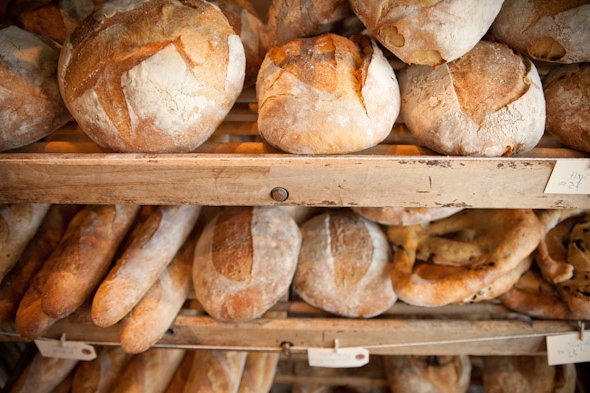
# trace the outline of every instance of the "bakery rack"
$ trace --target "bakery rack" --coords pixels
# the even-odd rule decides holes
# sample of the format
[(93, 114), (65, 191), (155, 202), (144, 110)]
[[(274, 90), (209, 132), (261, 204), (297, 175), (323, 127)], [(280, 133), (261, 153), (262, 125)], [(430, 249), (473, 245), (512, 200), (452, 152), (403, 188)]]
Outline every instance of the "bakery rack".
[[(256, 124), (256, 103), (253, 89), (247, 89), (212, 137), (193, 152), (182, 154), (124, 154), (105, 151), (90, 140), (75, 123), (71, 123), (39, 142), (0, 154), (0, 203), (36, 202), (90, 204), (115, 203), (150, 204), (198, 204), (206, 206), (247, 205), (295, 205), (319, 207), (376, 206), (430, 207), (451, 206), (470, 208), (590, 208), (590, 194), (546, 194), (544, 190), (557, 160), (590, 162), (590, 154), (566, 148), (550, 136), (545, 136), (533, 151), (511, 157), (485, 158), (441, 156), (417, 144), (402, 124), (396, 124), (388, 138), (377, 146), (354, 154), (309, 156), (287, 154), (273, 149), (259, 139)], [(243, 323), (224, 323), (213, 320), (191, 298), (157, 346), (171, 347), (232, 349), (300, 353), (311, 347), (365, 347), (372, 354), (412, 354), (529, 355), (546, 353), (545, 337), (578, 330), (577, 321), (536, 320), (511, 312), (496, 302), (491, 302), (430, 308), (410, 306), (399, 302), (383, 315), (369, 319), (350, 319), (333, 316), (311, 307), (293, 296), (278, 303), (272, 310), (287, 314), (286, 318), (266, 317)], [(120, 326), (97, 328), (83, 312), (57, 322), (45, 337), (117, 346)], [(0, 326), (0, 341), (20, 341), (13, 323)]]

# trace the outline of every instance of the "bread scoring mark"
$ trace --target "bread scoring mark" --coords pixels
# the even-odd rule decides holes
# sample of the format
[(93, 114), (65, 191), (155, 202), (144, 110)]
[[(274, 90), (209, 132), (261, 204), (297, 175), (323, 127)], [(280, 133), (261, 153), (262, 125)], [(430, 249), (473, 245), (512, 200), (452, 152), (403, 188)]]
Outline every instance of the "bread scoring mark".
[(374, 249), (370, 236), (362, 218), (355, 214), (334, 213), (330, 215), (329, 225), (330, 241), (330, 248), (334, 261), (334, 283), (337, 288), (347, 288), (355, 286), (366, 274), (373, 260), (372, 256)]
[(105, 3), (93, 14), (94, 20), (101, 21), (111, 18), (120, 12), (128, 12), (140, 7), (145, 3), (149, 3), (151, 0), (114, 0)]
[(251, 225), (253, 213), (253, 209), (249, 207), (230, 207), (220, 213), (213, 231), (211, 250), (212, 256), (212, 263), (215, 269), (219, 274), (232, 281), (246, 281), (251, 277), (253, 261), (253, 251)]

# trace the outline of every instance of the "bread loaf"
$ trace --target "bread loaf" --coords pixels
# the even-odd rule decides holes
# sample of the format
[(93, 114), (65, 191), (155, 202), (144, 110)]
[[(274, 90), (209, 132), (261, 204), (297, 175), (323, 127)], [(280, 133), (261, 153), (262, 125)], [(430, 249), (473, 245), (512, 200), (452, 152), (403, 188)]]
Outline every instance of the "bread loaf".
[(402, 100), (401, 115), (412, 134), (420, 144), (442, 154), (453, 155), (498, 157), (529, 151), (536, 146), (543, 135), (545, 123), (545, 102), (539, 75), (531, 61), (515, 53), (504, 44), (480, 41), (473, 49), (459, 59), (435, 68), (427, 66), (412, 65), (400, 71), (399, 80)]
[(464, 208), (451, 207), (429, 208), (411, 207), (413, 208), (391, 207), (352, 207), (353, 210), (365, 218), (384, 225), (412, 225), (426, 223), (449, 216), (463, 209)]
[(165, 333), (176, 317), (188, 296), (192, 282), (192, 267), (196, 240), (196, 236), (190, 236), (185, 242), (145, 295), (141, 298), (137, 304), (123, 320), (121, 331), (121, 345), (127, 353), (141, 353), (157, 342)]
[(352, 9), (367, 28), (383, 45), (405, 63), (437, 66), (455, 60), (471, 50), (487, 31), (500, 10), (503, 0), (480, 0), (475, 2), (468, 0), (444, 0), (398, 1), (394, 2), (383, 0), (350, 0)]
[(79, 208), (79, 206), (66, 204), (62, 205), (55, 204), (50, 207), (34, 236), (28, 243), (14, 266), (11, 270), (5, 277), (0, 284), (0, 323), (13, 318), (20, 302), (28, 288), (31, 281), (34, 276), (41, 268), (44, 262), (58, 245), (69, 221)]
[(158, 206), (136, 232), (134, 237), (114, 266), (100, 284), (93, 299), (92, 306), (93, 321), (98, 326), (105, 327), (113, 325), (125, 317), (142, 298), (170, 263), (195, 225), (200, 212), (200, 205), (180, 205), (176, 206)]
[(289, 289), (296, 267), (301, 241), (301, 235), (297, 225), (290, 216), (278, 207), (228, 207), (209, 222), (198, 240), (195, 252), (193, 268), (193, 281), (196, 297), (209, 315), (218, 320), (235, 322), (249, 320), (259, 317), (280, 299)]
[(53, 389), (59, 385), (78, 364), (78, 360), (72, 359), (66, 359), (50, 357), (43, 357), (40, 353), (36, 353), (31, 362), (17, 380), (10, 390), (7, 390), (8, 393), (51, 393)]
[(562, 65), (554, 68), (543, 78), (543, 85), (546, 104), (546, 130), (557, 138), (560, 142), (574, 149), (590, 152), (590, 105), (590, 67), (589, 63), (579, 64)]
[(186, 354), (186, 350), (176, 348), (172, 349), (166, 348), (152, 348), (140, 354), (135, 356), (124, 370), (117, 382), (110, 391), (112, 393), (160, 393), (164, 391), (170, 382)]
[(576, 391), (576, 371), (574, 363), (558, 366), (548, 366), (546, 356), (485, 356), (482, 372), (483, 384), (486, 393), (572, 393)]
[(266, 393), (270, 392), (273, 384), (276, 371), (280, 356), (279, 352), (249, 352), (247, 355), (243, 372), (237, 393)]
[(207, 393), (211, 392), (220, 393), (233, 393), (237, 391), (243, 371), (247, 353), (242, 351), (201, 350), (199, 350), (194, 357), (190, 376), (185, 386), (184, 393)]
[(69, 37), (61, 51), (58, 76), (60, 90), (67, 106), (82, 129), (100, 146), (123, 152), (189, 152), (204, 142), (223, 120), (240, 93), (244, 82), (245, 62), (243, 45), (220, 10), (207, 2), (199, 0), (179, 2), (170, 0), (138, 1), (115, 0), (105, 3), (80, 25)]
[(75, 215), (70, 222), (59, 246), (59, 250), (51, 255), (48, 263), (56, 263), (48, 277), (43, 289), (42, 300), (43, 311), (48, 315), (54, 318), (62, 318), (70, 314), (83, 304), (97, 287), (109, 269), (118, 246), (131, 226), (139, 209), (139, 205), (87, 205)]
[(337, 26), (353, 14), (348, 1), (342, 0), (301, 0), (297, 1), (281, 0), (272, 0), (268, 10), (268, 24), (271, 46), (278, 46), (283, 45), (292, 40), (317, 36), (325, 33), (334, 32)]
[(387, 379), (392, 392), (435, 393), (465, 393), (469, 388), (471, 380), (472, 365), (468, 355), (454, 356), (415, 356), (395, 355), (393, 356), (384, 356), (384, 363)]
[(290, 153), (303, 154), (332, 154), (353, 152), (371, 147), (379, 143), (390, 133), (400, 109), (398, 81), (391, 67), (376, 44), (365, 36), (359, 35), (348, 38), (332, 34), (327, 34), (317, 37), (294, 40), (282, 46), (272, 48), (267, 54), (261, 66), (256, 86), (258, 103), (258, 127), (261, 137), (272, 146)]
[(350, 210), (333, 210), (313, 217), (301, 226), (303, 240), (299, 257), (297, 270), (293, 282), (293, 288), (301, 298), (311, 305), (334, 314), (350, 317), (372, 317), (380, 314), (389, 309), (397, 299), (392, 287), (390, 278), (392, 254), (386, 236), (377, 224), (364, 218)]
[(580, 1), (515, 0), (505, 0), (500, 11), (493, 23), (490, 30), (493, 38), (528, 56), (533, 59), (561, 63), (577, 63), (590, 61), (590, 48), (588, 44), (590, 37), (590, 25), (587, 21), (590, 17), (590, 3), (584, 0)]
[(50, 204), (9, 204), (0, 206), (0, 283), (13, 267), (29, 242), (36, 233), (50, 207)]
[(119, 346), (104, 346), (97, 350), (98, 353), (96, 358), (89, 361), (81, 362), (76, 369), (72, 383), (71, 393), (110, 393), (116, 383), (117, 384), (124, 370), (132, 359), (132, 355), (128, 354)]
[(228, 20), (234, 30), (239, 36), (244, 47), (245, 59), (246, 66), (245, 70), (244, 87), (249, 87), (254, 85), (262, 62), (266, 53), (270, 46), (267, 27), (260, 17), (251, 3), (247, 0), (216, 0), (211, 2), (219, 7)]
[(26, 145), (36, 141), (48, 135), (71, 120), (71, 116), (63, 102), (58, 88), (57, 71), (59, 52), (57, 45), (48, 39), (14, 26), (0, 27), (0, 106), (2, 110), (0, 114), (0, 152)]

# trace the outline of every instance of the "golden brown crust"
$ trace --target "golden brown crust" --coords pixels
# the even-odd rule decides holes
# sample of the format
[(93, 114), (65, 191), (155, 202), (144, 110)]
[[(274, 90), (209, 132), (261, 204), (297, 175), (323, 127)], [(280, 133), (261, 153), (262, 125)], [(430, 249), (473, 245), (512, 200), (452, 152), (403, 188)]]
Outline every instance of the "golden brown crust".
[(81, 362), (76, 369), (74, 375), (72, 383), (71, 393), (110, 393), (113, 386), (121, 376), (125, 367), (128, 365), (132, 358), (132, 356), (128, 354), (119, 346), (104, 346), (97, 350), (98, 353), (96, 358), (89, 361)]
[[(468, 298), (515, 268), (521, 261), (532, 253), (539, 243), (541, 236), (541, 224), (531, 209), (468, 209), (446, 218), (434, 222), (427, 226), (392, 226), (388, 228), (388, 239), (396, 248), (391, 278), (394, 290), (399, 298), (411, 304), (427, 306), (435, 306), (459, 302)], [(464, 267), (445, 277), (435, 276), (433, 280), (425, 273), (427, 266), (417, 271), (420, 260), (444, 265)], [(449, 234), (455, 237), (446, 238)]]
[(195, 353), (190, 376), (186, 384), (185, 391), (204, 392), (235, 392), (238, 388), (244, 368), (247, 353), (243, 351), (202, 350)]
[(463, 208), (450, 207), (434, 208), (426, 208), (414, 207), (410, 208), (394, 207), (351, 207), (354, 211), (366, 218), (384, 225), (414, 225), (423, 223), (427, 223), (434, 220), (441, 219), (463, 210)]

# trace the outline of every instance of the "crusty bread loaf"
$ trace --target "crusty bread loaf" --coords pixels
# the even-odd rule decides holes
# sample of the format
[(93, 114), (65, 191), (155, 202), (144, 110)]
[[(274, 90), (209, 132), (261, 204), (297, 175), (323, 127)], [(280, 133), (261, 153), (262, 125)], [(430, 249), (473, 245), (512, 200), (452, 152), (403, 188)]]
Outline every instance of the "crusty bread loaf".
[(19, 377), (16, 382), (7, 393), (49, 393), (62, 382), (78, 364), (78, 360), (49, 357), (43, 357), (40, 353), (36, 353), (32, 360), (21, 375)]
[(72, 383), (71, 393), (110, 393), (120, 378), (124, 370), (132, 359), (132, 355), (128, 354), (119, 346), (104, 346), (97, 349), (97, 357), (89, 361), (81, 362), (76, 369)]
[(300, 0), (296, 1), (282, 0), (272, 0), (268, 9), (267, 22), (269, 31), (271, 46), (276, 46), (283, 45), (292, 40), (302, 38), (311, 37), (331, 32), (344, 20), (354, 14), (353, 13), (347, 0)]
[(109, 392), (113, 393), (160, 393), (164, 391), (170, 382), (186, 354), (186, 350), (177, 348), (150, 348), (150, 349), (138, 355), (134, 356), (118, 380)]
[(313, 306), (338, 315), (352, 317), (372, 317), (380, 314), (389, 309), (397, 299), (392, 287), (390, 278), (392, 254), (386, 236), (377, 224), (364, 218), (350, 210), (331, 210), (314, 217), (301, 225), (303, 239), (296, 274), (293, 281), (293, 288), (302, 299)]
[(213, 0), (212, 3), (217, 5), (226, 17), (236, 33), (240, 38), (244, 47), (246, 66), (245, 70), (244, 87), (249, 87), (254, 85), (262, 62), (266, 53), (270, 46), (267, 27), (260, 17), (251, 3), (247, 0)]
[(500, 10), (503, 0), (480, 0), (476, 2), (468, 0), (436, 0), (402, 1), (393, 2), (384, 0), (350, 0), (352, 9), (367, 28), (383, 45), (405, 63), (437, 66), (455, 60), (471, 50), (484, 35)]
[(0, 283), (13, 267), (24, 250), (39, 228), (51, 205), (49, 204), (26, 204), (14, 204), (0, 205)]
[(411, 207), (413, 208), (392, 207), (352, 207), (352, 210), (368, 219), (384, 225), (412, 225), (426, 223), (449, 216), (463, 209), (464, 208), (452, 207), (429, 208)]
[(161, 274), (171, 262), (193, 228), (198, 218), (201, 206), (195, 205), (186, 205), (168, 206), (164, 205), (156, 208), (134, 233), (130, 243), (99, 286), (93, 298), (92, 307), (93, 322), (98, 326), (105, 327), (113, 325), (125, 317), (156, 282)]
[(57, 46), (48, 39), (14, 26), (0, 27), (0, 106), (2, 110), (0, 114), (0, 151), (16, 148), (32, 143), (48, 135), (71, 120), (71, 116), (63, 102), (58, 88), (57, 71), (59, 52)]
[(139, 353), (145, 351), (162, 337), (176, 317), (188, 296), (192, 282), (192, 267), (195, 247), (197, 237), (193, 235), (188, 238), (148, 291), (137, 304), (123, 320), (120, 337), (121, 345), (127, 353)]
[(590, 152), (590, 103), (590, 67), (589, 63), (579, 64), (562, 65), (552, 69), (543, 79), (543, 85), (546, 104), (546, 130), (557, 138), (560, 142), (574, 149)]
[(24, 249), (15, 265), (5, 277), (0, 284), (0, 323), (13, 318), (20, 302), (28, 288), (31, 281), (34, 276), (41, 268), (44, 262), (58, 245), (69, 221), (79, 208), (79, 205), (61, 204), (53, 204), (49, 209), (35, 234)]
[(279, 352), (248, 352), (243, 372), (237, 393), (267, 393), (271, 390), (280, 357)]
[(415, 356), (395, 355), (383, 357), (387, 379), (392, 392), (433, 393), (466, 393), (470, 385), (472, 365), (469, 356), (465, 355), (455, 356)]
[(295, 271), (301, 242), (301, 234), (297, 225), (290, 216), (278, 207), (228, 207), (208, 223), (198, 241), (195, 252), (193, 270), (193, 281), (196, 297), (209, 315), (216, 319), (224, 321), (243, 321), (257, 318), (278, 301), (282, 295), (288, 291)]
[(515, 0), (505, 0), (499, 12), (490, 29), (493, 38), (528, 56), (533, 59), (561, 63), (577, 63), (590, 61), (590, 48), (588, 44), (590, 37), (590, 25), (587, 21), (590, 17), (590, 3), (584, 0), (580, 1)]
[(131, 226), (139, 209), (139, 205), (87, 205), (75, 215), (69, 224), (56, 253), (52, 254), (48, 261), (55, 264), (43, 288), (42, 301), (43, 312), (54, 318), (62, 318), (70, 314), (83, 304), (97, 287), (110, 267), (118, 246)]
[(195, 353), (190, 376), (185, 385), (184, 393), (207, 393), (211, 392), (220, 393), (235, 393), (238, 388), (244, 368), (247, 353), (243, 351), (200, 350)]
[(486, 393), (572, 393), (576, 391), (576, 371), (574, 363), (558, 366), (552, 366), (548, 365), (546, 356), (485, 356), (482, 371), (483, 385)]
[(60, 90), (67, 106), (82, 129), (100, 146), (123, 152), (187, 152), (194, 149), (209, 137), (226, 116), (242, 89), (245, 72), (244, 47), (220, 9), (202, 0), (189, 0), (182, 2), (167, 0), (129, 2), (125, 0), (108, 1), (73, 32), (65, 43), (60, 55), (58, 77)]
[(303, 154), (333, 154), (353, 152), (371, 147), (381, 142), (390, 133), (400, 109), (399, 88), (395, 74), (375, 42), (360, 34), (349, 38), (333, 34), (326, 34), (317, 37), (294, 40), (282, 46), (272, 48), (267, 54), (261, 66), (256, 86), (258, 103), (258, 127), (261, 137), (272, 146), (290, 153)]
[(399, 80), (402, 99), (401, 115), (412, 134), (420, 144), (442, 154), (472, 156), (506, 156), (530, 150), (535, 147), (543, 135), (545, 122), (545, 103), (540, 78), (532, 62), (516, 53), (503, 44), (480, 41), (471, 51), (455, 61), (436, 67), (412, 65), (400, 71)]

